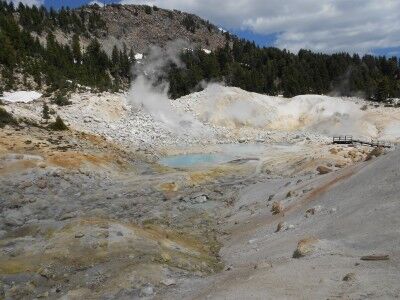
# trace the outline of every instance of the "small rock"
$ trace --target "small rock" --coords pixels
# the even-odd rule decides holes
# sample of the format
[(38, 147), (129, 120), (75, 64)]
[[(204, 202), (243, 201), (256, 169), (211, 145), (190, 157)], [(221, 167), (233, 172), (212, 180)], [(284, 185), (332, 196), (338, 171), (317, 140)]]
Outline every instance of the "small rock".
[(66, 213), (61, 216), (60, 219), (62, 221), (69, 219), (74, 218), (78, 215), (77, 214), (76, 212), (68, 212), (70, 213)]
[(309, 188), (302, 190), (302, 193), (305, 194), (313, 190), (313, 188)]
[(209, 198), (208, 196), (204, 194), (200, 194), (200, 195), (193, 196), (192, 195), (191, 200), (196, 202), (197, 203), (203, 203), (207, 202)]
[(356, 274), (352, 272), (353, 273), (349, 273), (344, 276), (342, 280), (345, 281), (354, 281), (355, 279)]
[(341, 168), (345, 167), (347, 163), (343, 161), (338, 161), (340, 162), (336, 162), (335, 165), (336, 168)]
[(335, 148), (331, 148), (329, 151), (330, 153), (335, 155), (338, 154), (338, 150)]
[(154, 294), (154, 290), (152, 286), (148, 286), (141, 289), (141, 295), (146, 296), (150, 296)]
[(24, 181), (26, 182), (22, 182), (19, 186), (19, 188), (23, 189), (28, 188), (32, 186), (32, 182), (28, 181)]
[(326, 174), (332, 172), (332, 169), (329, 168), (325, 166), (319, 166), (318, 165), (317, 170), (320, 175)]
[(180, 205), (176, 208), (180, 211), (185, 211), (186, 209), (186, 207), (182, 205)]
[(289, 191), (286, 196), (286, 198), (290, 198), (290, 197), (294, 196), (294, 192), (290, 191)]
[(280, 204), (282, 203), (281, 202), (277, 202), (277, 201), (272, 204), (271, 212), (275, 215), (280, 213), (283, 212), (284, 208), (282, 204)]
[(306, 217), (308, 217), (310, 215), (314, 215), (315, 213), (315, 209), (313, 208), (311, 208), (307, 210), (306, 213)]
[(163, 280), (160, 282), (166, 286), (169, 286), (177, 284), (176, 283), (176, 281), (175, 280), (171, 278), (168, 278)]
[(46, 168), (46, 164), (43, 162), (39, 162), (41, 163), (38, 163), (37, 167), (38, 165), (38, 167), (43, 169)]
[(317, 206), (310, 208), (306, 210), (306, 217), (310, 216), (311, 215), (315, 215), (316, 213), (321, 211), (322, 210), (322, 206), (318, 205)]
[(99, 232), (97, 235), (98, 238), (108, 238), (109, 236), (109, 232), (107, 231), (101, 231), (103, 232)]
[(9, 205), (7, 207), (11, 209), (16, 209), (20, 208), (24, 205), (29, 202), (29, 201), (25, 199), (22, 197), (15, 197), (11, 199)]
[(196, 197), (196, 202), (199, 203), (204, 203), (208, 201), (206, 200), (208, 200), (206, 196), (202, 196), (197, 198)]
[(286, 229), (287, 225), (286, 222), (282, 222), (284, 221), (280, 222), (279, 222), (277, 226), (277, 228), (275, 232), (279, 232)]
[(39, 187), (41, 189), (45, 189), (47, 186), (47, 181), (45, 180), (38, 180), (36, 183), (37, 187)]
[(161, 255), (162, 258), (164, 262), (168, 262), (171, 261), (171, 255), (166, 252), (162, 252)]
[(62, 175), (62, 171), (58, 169), (54, 170), (50, 173), (51, 176), (56, 177), (60, 177)]
[(4, 222), (6, 225), (13, 226), (20, 226), (24, 224), (25, 220), (23, 214), (18, 210), (7, 210), (3, 212), (4, 218)]
[(303, 239), (298, 242), (297, 247), (293, 254), (293, 258), (298, 258), (303, 257), (310, 254), (314, 251), (316, 242), (318, 241), (317, 239), (310, 237), (312, 238), (307, 238)]
[(51, 278), (52, 277), (51, 274), (50, 270), (48, 268), (44, 267), (42, 268), (40, 268), (38, 272), (38, 274), (47, 279)]
[(84, 234), (80, 232), (75, 234), (75, 238), (81, 238), (85, 235)]
[(49, 295), (49, 291), (48, 293), (47, 291), (43, 293), (36, 296), (38, 298), (47, 298)]

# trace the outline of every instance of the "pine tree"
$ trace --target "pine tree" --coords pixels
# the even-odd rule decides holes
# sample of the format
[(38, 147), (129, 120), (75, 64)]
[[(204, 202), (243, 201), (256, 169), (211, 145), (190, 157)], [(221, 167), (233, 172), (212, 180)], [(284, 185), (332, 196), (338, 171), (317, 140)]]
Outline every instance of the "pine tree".
[(52, 101), (57, 105), (60, 106), (66, 106), (71, 104), (71, 103), (68, 98), (65, 92), (61, 90), (59, 91), (58, 91)]
[(386, 101), (389, 96), (389, 83), (387, 79), (385, 78), (378, 83), (378, 85), (375, 94), (375, 100), (380, 102), (385, 101)]
[(114, 45), (112, 52), (111, 61), (113, 65), (114, 66), (118, 66), (119, 64), (119, 53), (118, 49), (116, 45)]
[(49, 125), (49, 128), (56, 131), (61, 131), (68, 130), (68, 128), (65, 124), (63, 120), (62, 120), (60, 116), (57, 116), (55, 122)]
[(193, 33), (195, 33), (197, 25), (195, 20), (193, 16), (189, 15), (188, 15), (182, 20), (181, 24), (189, 31)]
[(74, 59), (77, 64), (80, 64), (82, 60), (82, 56), (80, 44), (80, 39), (78, 34), (74, 34), (73, 38), (72, 39), (72, 51)]
[(0, 107), (0, 128), (2, 128), (6, 125), (17, 125), (18, 122), (17, 121), (11, 114), (7, 112), (4, 108)]
[(5, 35), (1, 30), (0, 33), (0, 45), (1, 43), (0, 52), (0, 64), (4, 64), (6, 66), (11, 69), (16, 65), (17, 59), (16, 51), (13, 46), (9, 37)]
[(152, 14), (152, 7), (151, 6), (145, 5), (144, 7), (145, 13), (149, 15)]
[(43, 103), (42, 113), (42, 117), (45, 121), (46, 124), (50, 118), (49, 110), (49, 106), (45, 103)]

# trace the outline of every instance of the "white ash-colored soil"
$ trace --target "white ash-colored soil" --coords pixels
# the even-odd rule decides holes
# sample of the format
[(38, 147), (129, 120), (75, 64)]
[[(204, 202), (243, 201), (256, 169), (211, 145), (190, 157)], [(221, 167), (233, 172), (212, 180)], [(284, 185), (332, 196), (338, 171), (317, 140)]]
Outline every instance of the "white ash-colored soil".
[[(365, 139), (378, 138), (397, 142), (400, 135), (400, 109), (375, 105), (357, 98), (342, 98), (308, 95), (287, 99), (249, 93), (239, 89), (212, 85), (205, 90), (169, 102), (176, 111), (192, 118), (193, 124), (200, 124), (194, 135), (183, 122), (181, 131), (154, 119), (150, 113), (131, 106), (127, 94), (95, 94), (88, 92), (71, 95), (72, 105), (58, 107), (50, 103), (53, 116), (60, 115), (72, 130), (54, 133), (22, 121), (20, 128), (7, 126), (0, 132), (0, 299), (48, 298), (53, 299), (282, 299), (361, 298), (386, 299), (399, 296), (400, 260), (398, 181), (400, 152), (396, 150), (375, 159), (368, 147), (331, 145), (332, 134), (350, 134)], [(159, 165), (157, 161), (160, 156), (189, 153), (211, 153), (225, 151), (230, 144), (262, 145), (263, 151), (245, 154), (242, 158), (213, 166), (175, 169)], [(42, 123), (41, 114), (44, 98), (27, 103), (5, 103), (4, 108), (18, 117)], [(389, 254), (389, 261), (361, 261), (360, 257), (372, 254)], [(293, 258), (296, 248), (301, 257)]]

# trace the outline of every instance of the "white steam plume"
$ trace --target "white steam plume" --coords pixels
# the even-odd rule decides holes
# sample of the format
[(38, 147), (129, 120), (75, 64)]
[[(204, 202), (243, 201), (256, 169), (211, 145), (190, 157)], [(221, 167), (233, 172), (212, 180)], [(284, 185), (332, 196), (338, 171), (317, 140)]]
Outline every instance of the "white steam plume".
[(141, 109), (150, 114), (156, 120), (164, 124), (170, 130), (178, 134), (198, 135), (202, 133), (203, 127), (201, 123), (196, 120), (193, 116), (187, 113), (182, 113), (175, 111), (170, 102), (168, 95), (169, 83), (159, 79), (165, 76), (165, 69), (171, 62), (178, 67), (184, 67), (179, 55), (182, 49), (189, 47), (183, 40), (178, 40), (173, 42), (168, 43), (164, 49), (157, 46), (152, 46), (149, 52), (144, 59), (139, 62), (135, 65), (134, 74), (136, 77), (131, 86), (127, 100), (137, 109)]

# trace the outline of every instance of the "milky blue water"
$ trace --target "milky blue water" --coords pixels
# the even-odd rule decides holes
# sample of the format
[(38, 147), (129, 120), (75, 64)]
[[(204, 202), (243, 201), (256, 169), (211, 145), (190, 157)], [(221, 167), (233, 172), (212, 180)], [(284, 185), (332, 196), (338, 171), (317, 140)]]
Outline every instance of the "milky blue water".
[(207, 153), (205, 154), (185, 154), (169, 156), (162, 158), (160, 161), (161, 164), (167, 166), (175, 168), (181, 168), (193, 166), (198, 165), (204, 165), (217, 164), (229, 161), (229, 157), (223, 154), (217, 153)]
[(165, 166), (176, 168), (186, 168), (203, 165), (207, 166), (219, 164), (228, 162), (233, 160), (242, 158), (253, 157), (261, 153), (265, 150), (265, 145), (249, 144), (230, 144), (228, 145), (219, 145), (219, 151), (214, 153), (201, 153), (173, 155), (164, 157), (160, 159), (159, 163)]

